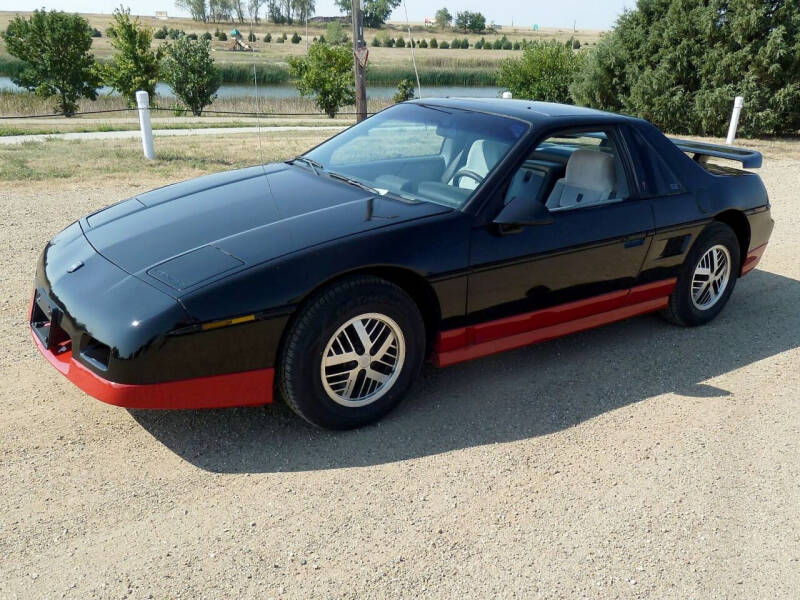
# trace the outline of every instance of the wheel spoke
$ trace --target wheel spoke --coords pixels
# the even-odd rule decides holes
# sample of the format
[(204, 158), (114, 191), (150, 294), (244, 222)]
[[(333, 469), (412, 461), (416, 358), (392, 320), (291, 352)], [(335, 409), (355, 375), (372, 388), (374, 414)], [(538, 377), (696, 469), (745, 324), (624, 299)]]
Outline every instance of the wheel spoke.
[(327, 356), (324, 361), (325, 367), (331, 367), (354, 361), (358, 361), (359, 357), (355, 352), (350, 351), (339, 354)]

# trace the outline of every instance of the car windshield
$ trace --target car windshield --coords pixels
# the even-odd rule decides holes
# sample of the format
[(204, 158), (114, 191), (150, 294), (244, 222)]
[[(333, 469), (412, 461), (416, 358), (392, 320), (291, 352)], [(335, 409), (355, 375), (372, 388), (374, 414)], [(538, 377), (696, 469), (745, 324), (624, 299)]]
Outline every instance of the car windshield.
[(330, 176), (372, 190), (377, 194), (394, 196), (410, 201), (426, 201), (457, 208), (464, 206), (481, 182), (485, 179), (529, 128), (528, 124), (515, 119), (445, 107), (412, 103), (396, 105), (354, 126), (295, 160), (295, 164), (308, 169), (321, 176)]

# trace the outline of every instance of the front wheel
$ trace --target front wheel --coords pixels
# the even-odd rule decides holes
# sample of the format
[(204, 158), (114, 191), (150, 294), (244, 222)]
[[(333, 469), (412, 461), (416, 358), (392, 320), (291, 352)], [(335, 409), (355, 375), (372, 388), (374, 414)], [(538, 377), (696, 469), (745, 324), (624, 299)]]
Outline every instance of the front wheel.
[(676, 286), (670, 297), (668, 308), (662, 313), (667, 320), (683, 326), (696, 326), (704, 324), (715, 318), (722, 310), (733, 292), (740, 266), (740, 252), (738, 239), (732, 229), (724, 223), (715, 222), (703, 231), (687, 256), (677, 280)]
[(279, 365), (279, 388), (288, 405), (300, 416), (315, 426), (332, 429), (350, 429), (376, 421), (390, 411), (401, 399), (419, 373), (423, 361), (426, 337), (422, 316), (414, 303), (404, 291), (390, 282), (375, 277), (359, 276), (340, 281), (309, 300), (289, 329)]

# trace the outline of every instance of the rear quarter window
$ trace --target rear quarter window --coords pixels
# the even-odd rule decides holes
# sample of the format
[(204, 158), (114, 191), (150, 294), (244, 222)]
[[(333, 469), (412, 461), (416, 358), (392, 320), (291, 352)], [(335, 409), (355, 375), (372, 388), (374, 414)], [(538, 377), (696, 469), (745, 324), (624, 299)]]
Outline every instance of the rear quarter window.
[(639, 192), (642, 197), (650, 197), (675, 195), (685, 192), (684, 187), (677, 176), (668, 164), (642, 135), (632, 127), (628, 127), (628, 136), (632, 153), (639, 172)]

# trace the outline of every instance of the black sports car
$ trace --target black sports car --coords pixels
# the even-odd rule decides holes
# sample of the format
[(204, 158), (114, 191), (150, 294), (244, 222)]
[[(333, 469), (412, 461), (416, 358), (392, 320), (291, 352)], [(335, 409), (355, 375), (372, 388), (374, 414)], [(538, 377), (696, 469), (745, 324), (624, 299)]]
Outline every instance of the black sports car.
[(46, 246), (39, 260), (30, 319), (34, 341), (51, 363), (84, 391), (106, 402), (131, 408), (198, 408), (271, 403), (276, 392), (304, 419), (323, 428), (350, 428), (374, 421), (394, 407), (410, 387), (426, 357), (440, 367), (658, 310), (675, 323), (692, 326), (709, 322), (725, 307), (737, 279), (758, 264), (773, 227), (762, 179), (747, 171), (710, 164), (709, 157), (729, 159), (749, 168), (760, 167), (761, 155), (744, 149), (668, 139), (646, 121), (576, 107), (525, 101), (444, 99), (408, 102), (385, 110), (291, 161), (212, 175), (154, 190), (98, 211), (67, 227)]

